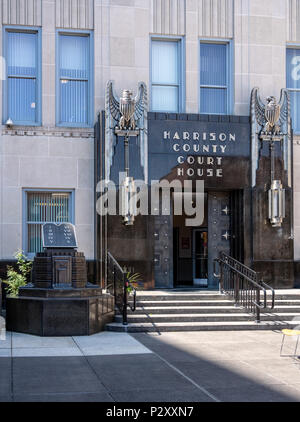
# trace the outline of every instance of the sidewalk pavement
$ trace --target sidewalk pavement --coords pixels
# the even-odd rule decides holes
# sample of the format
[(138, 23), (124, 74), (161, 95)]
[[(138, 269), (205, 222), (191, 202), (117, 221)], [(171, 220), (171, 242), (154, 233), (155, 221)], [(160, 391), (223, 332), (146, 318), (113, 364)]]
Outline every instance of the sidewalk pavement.
[[(95, 401), (100, 402), (227, 402), (231, 401), (266, 402), (275, 402), (300, 401), (300, 364), (290, 357), (280, 357), (279, 353), (282, 336), (281, 332), (263, 331), (224, 331), (222, 332), (195, 332), (139, 333), (134, 334), (106, 332), (84, 337), (40, 337), (16, 333), (7, 333), (6, 340), (0, 342), (0, 401), (79, 402)], [(285, 353), (292, 353), (295, 344), (293, 339), (287, 339)]]

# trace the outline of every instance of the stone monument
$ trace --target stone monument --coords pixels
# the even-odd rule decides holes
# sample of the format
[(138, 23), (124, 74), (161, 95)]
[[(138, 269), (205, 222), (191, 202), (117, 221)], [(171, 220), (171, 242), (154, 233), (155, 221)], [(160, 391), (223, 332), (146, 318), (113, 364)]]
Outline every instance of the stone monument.
[(114, 298), (109, 294), (103, 294), (100, 287), (87, 282), (87, 276), (86, 261), (83, 253), (77, 251), (77, 241), (75, 227), (68, 223), (59, 224), (47, 223), (42, 226), (43, 251), (36, 254), (33, 265), (32, 283), (28, 284), (24, 287), (19, 289), (19, 298), (7, 297), (7, 326), (8, 330), (44, 336), (60, 336), (89, 335), (103, 330), (106, 323), (111, 322), (114, 316)]

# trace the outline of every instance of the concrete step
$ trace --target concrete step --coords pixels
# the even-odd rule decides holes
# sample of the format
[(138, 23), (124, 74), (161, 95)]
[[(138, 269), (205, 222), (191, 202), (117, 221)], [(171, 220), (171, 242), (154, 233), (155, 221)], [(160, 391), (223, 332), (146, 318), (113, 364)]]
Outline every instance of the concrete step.
[(125, 326), (121, 323), (114, 322), (106, 325), (106, 330), (110, 331), (127, 332), (160, 332), (183, 331), (232, 331), (255, 330), (280, 330), (284, 328), (294, 328), (297, 324), (290, 321), (282, 321), (278, 322), (270, 321), (262, 321), (260, 324), (253, 321), (229, 321), (225, 323), (223, 322), (178, 322), (174, 323), (170, 322), (151, 324), (153, 323), (132, 323)]
[[(153, 303), (160, 302), (195, 302), (193, 301), (202, 302), (208, 302), (231, 301), (234, 299), (228, 295), (219, 294), (195, 295), (169, 295), (165, 296), (161, 295), (150, 296), (144, 295), (140, 295), (138, 292), (137, 297), (137, 301), (142, 303), (149, 302)], [(276, 302), (280, 301), (300, 303), (300, 295), (286, 294), (284, 295), (276, 294), (275, 297)], [(267, 293), (267, 299), (270, 303), (271, 299), (271, 295)]]
[[(189, 307), (193, 308), (220, 307), (230, 307), (234, 306), (234, 301), (229, 299), (222, 299), (224, 300), (196, 301), (143, 301), (137, 300), (137, 307), (142, 308), (168, 308), (166, 307), (174, 308), (178, 308)], [(287, 307), (300, 308), (300, 300), (275, 300), (275, 307)], [(269, 308), (271, 305), (271, 301), (267, 300), (267, 304)]]
[[(135, 314), (133, 315), (142, 314), (173, 314), (179, 313), (183, 314), (206, 313), (218, 313), (216, 312), (225, 313), (241, 313), (241, 308), (233, 306), (231, 301), (228, 306), (199, 306), (201, 305), (195, 306), (145, 306), (139, 307), (138, 305), (136, 309), (133, 313), (131, 310), (128, 310), (128, 314)], [(299, 311), (300, 313), (300, 306)]]
[[(171, 290), (165, 291), (161, 290), (137, 292), (137, 308), (135, 312), (128, 311), (128, 325), (123, 327), (121, 315), (116, 315), (115, 322), (107, 325), (107, 330), (120, 331), (180, 331), (225, 330), (270, 329), (280, 329), (300, 325), (300, 290), (289, 290), (276, 290), (275, 308), (261, 313), (261, 323), (256, 324), (254, 314), (246, 312), (244, 307), (236, 307), (232, 298), (228, 295), (221, 294), (217, 291), (202, 291), (196, 290), (178, 291)], [(271, 296), (268, 291), (267, 301), (269, 307), (271, 304)]]
[(210, 300), (215, 300), (224, 299), (224, 295), (219, 294), (221, 293), (209, 294), (183, 294), (185, 295), (179, 294), (173, 294), (163, 295), (165, 294), (157, 295), (141, 295), (137, 292), (137, 300), (146, 301), (180, 301), (185, 300), (183, 301)]
[[(191, 314), (204, 313), (208, 314), (213, 313), (239, 313), (245, 309), (243, 308), (234, 306), (231, 301), (230, 305), (226, 306), (187, 306), (137, 306), (136, 310), (133, 312), (128, 308), (128, 315), (135, 314), (133, 315), (148, 314), (174, 314), (178, 313), (183, 314)], [(277, 306), (272, 310), (268, 310), (268, 312), (295, 313), (295, 314), (300, 313), (300, 306)]]
[(196, 300), (191, 301), (189, 300), (176, 300), (170, 301), (164, 300), (150, 301), (146, 301), (137, 299), (137, 306), (152, 307), (174, 307), (185, 306), (189, 307), (202, 306), (210, 306), (212, 307), (221, 305), (222, 306), (232, 306), (234, 302), (233, 301), (229, 299), (211, 300), (200, 300), (202, 301)]
[[(251, 321), (255, 320), (255, 316), (249, 313), (245, 313), (240, 311), (240, 313), (229, 313), (189, 314), (152, 314), (148, 315), (144, 314), (137, 315), (131, 314), (128, 315), (128, 323), (142, 323), (151, 322), (155, 323), (168, 322), (212, 322), (245, 321)], [(300, 313), (267, 313), (269, 314), (261, 313), (261, 321), (273, 321), (277, 320), (279, 321), (284, 320), (289, 321), (298, 318), (298, 324), (300, 324)], [(115, 315), (115, 322), (122, 322), (122, 315)]]

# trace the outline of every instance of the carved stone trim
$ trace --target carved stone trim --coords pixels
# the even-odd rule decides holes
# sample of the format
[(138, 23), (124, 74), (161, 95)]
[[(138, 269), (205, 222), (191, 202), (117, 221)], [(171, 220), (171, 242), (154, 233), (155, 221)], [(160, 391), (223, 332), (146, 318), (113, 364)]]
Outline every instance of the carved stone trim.
[(15, 136), (43, 136), (75, 138), (94, 138), (94, 130), (90, 129), (84, 130), (86, 129), (61, 129), (54, 127), (55, 128), (47, 127), (22, 127), (20, 126), (16, 128), (10, 128), (2, 127), (2, 132), (1, 130), (2, 135)]

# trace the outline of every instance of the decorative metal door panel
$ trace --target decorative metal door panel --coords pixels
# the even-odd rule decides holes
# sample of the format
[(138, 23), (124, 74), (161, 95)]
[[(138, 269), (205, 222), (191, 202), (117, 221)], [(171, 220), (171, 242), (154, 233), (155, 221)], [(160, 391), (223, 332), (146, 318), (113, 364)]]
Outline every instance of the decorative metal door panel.
[(230, 192), (209, 192), (208, 195), (208, 288), (218, 288), (218, 280), (213, 275), (213, 260), (219, 256), (219, 252), (222, 251), (230, 255), (230, 239), (231, 235), (230, 230)]
[(154, 266), (155, 288), (173, 288), (173, 229), (172, 216), (155, 216), (154, 219)]

